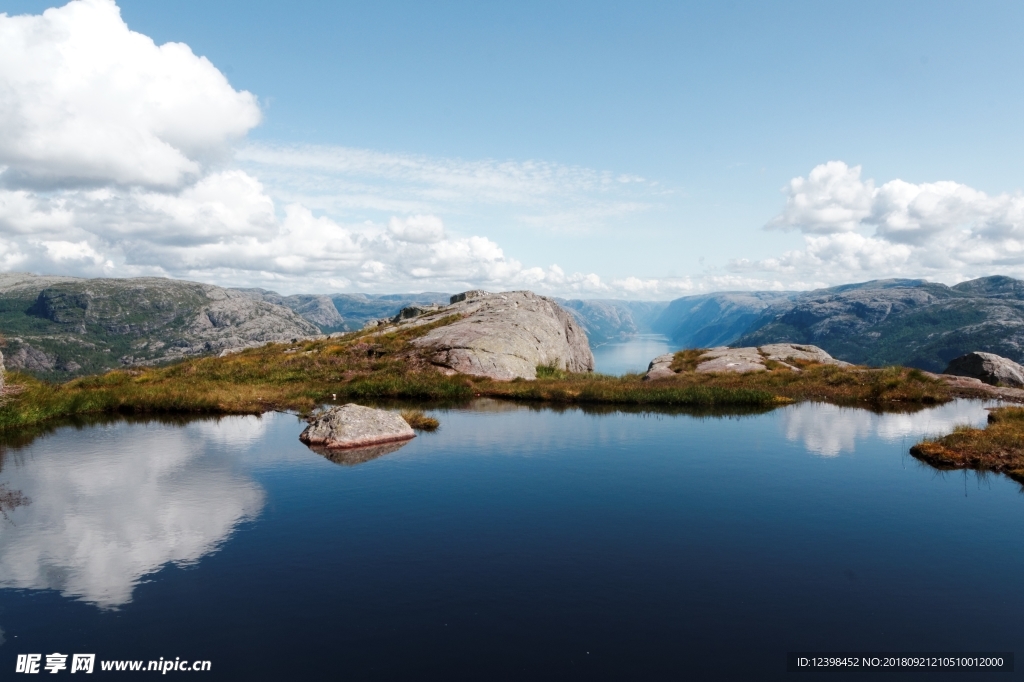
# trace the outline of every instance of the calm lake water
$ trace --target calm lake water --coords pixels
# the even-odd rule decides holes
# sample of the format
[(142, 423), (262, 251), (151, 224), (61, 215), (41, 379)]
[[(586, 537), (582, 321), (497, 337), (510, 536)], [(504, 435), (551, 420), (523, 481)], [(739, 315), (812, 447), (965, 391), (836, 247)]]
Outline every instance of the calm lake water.
[[(784, 673), (789, 650), (955, 651), (1024, 649), (1024, 497), (1018, 484), (1004, 477), (935, 471), (905, 454), (918, 437), (985, 420), (984, 404), (964, 401), (912, 414), (888, 415), (807, 403), (749, 416), (700, 417), (683, 414), (563, 411), (486, 401), (461, 409), (435, 412), (443, 427), (376, 459), (353, 465), (335, 464), (298, 443), (302, 422), (286, 413), (172, 424), (149, 422), (62, 428), (3, 454), (0, 481), (32, 498), (0, 521), (0, 678), (12, 679), (17, 653), (95, 653), (98, 659), (208, 659), (210, 680), (295, 680), (822, 679), (837, 676)], [(961, 680), (992, 676), (971, 672), (918, 677)]]
[(666, 336), (654, 334), (642, 334), (625, 341), (605, 343), (592, 349), (595, 359), (595, 371), (600, 373), (618, 376), (632, 372), (646, 372), (651, 360), (658, 356), (677, 349)]

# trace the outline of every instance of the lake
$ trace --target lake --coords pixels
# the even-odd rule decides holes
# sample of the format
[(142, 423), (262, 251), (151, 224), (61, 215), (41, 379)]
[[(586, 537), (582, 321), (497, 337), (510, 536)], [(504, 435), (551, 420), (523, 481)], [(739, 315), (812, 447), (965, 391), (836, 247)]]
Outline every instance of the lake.
[[(431, 411), (443, 425), (389, 454), (355, 465), (335, 464), (296, 440), (304, 424), (288, 413), (175, 423), (124, 421), (59, 429), (3, 453), (0, 481), (31, 499), (0, 519), (0, 662), (6, 680), (19, 654), (94, 653), (98, 660), (210, 660), (212, 669), (197, 680), (286, 680), (833, 679), (837, 675), (785, 672), (787, 651), (1013, 651), (1024, 638), (1024, 500), (1020, 485), (1002, 476), (936, 471), (906, 454), (921, 435), (942, 433), (958, 423), (984, 424), (985, 404), (965, 400), (911, 414), (885, 414), (806, 403), (759, 414), (716, 416), (661, 412), (586, 411), (479, 401), (463, 408)], [(928, 679), (973, 679), (986, 674), (973, 671), (927, 674)]]

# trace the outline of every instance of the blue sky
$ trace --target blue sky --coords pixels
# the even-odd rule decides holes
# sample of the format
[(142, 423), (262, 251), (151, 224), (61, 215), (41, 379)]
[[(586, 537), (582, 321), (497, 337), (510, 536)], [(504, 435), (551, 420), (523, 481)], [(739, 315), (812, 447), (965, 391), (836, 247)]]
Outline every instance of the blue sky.
[[(231, 89), (255, 95), (259, 122), (242, 106), (213, 133), (216, 156), (190, 147), (182, 153), (198, 166), (157, 187), (150, 176), (77, 170), (47, 170), (15, 140), (0, 144), (0, 184), (35, 206), (0, 224), (10, 243), (0, 268), (96, 275), (162, 274), (227, 284), (258, 284), (285, 291), (520, 288), (587, 297), (667, 298), (713, 289), (810, 287), (889, 276), (920, 277), (949, 282), (987, 274), (1024, 275), (1024, 180), (1020, 83), (1024, 52), (1018, 33), (1024, 9), (1019, 3), (531, 3), (123, 2), (117, 3), (126, 28), (156, 43), (182, 42), (228, 79)], [(338, 247), (319, 261), (314, 251), (281, 254), (289, 238), (315, 240), (320, 231)], [(7, 15), (40, 14), (47, 2), (0, 2)], [(37, 102), (32, 85), (8, 85), (8, 92)], [(20, 55), (0, 56), (0, 86)], [(227, 218), (210, 205), (246, 206)], [(144, 121), (140, 131), (170, 138)], [(48, 95), (55, 109), (71, 95)], [(114, 215), (136, 226), (111, 228)], [(255, 180), (242, 201), (238, 186)], [(36, 84), (61, 72), (39, 72)]]

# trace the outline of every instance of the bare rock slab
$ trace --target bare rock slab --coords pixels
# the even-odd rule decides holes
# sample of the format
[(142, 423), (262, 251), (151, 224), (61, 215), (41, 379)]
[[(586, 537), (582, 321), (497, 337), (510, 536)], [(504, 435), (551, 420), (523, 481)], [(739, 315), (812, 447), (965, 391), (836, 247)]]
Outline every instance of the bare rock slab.
[[(839, 366), (851, 366), (849, 363), (835, 359), (818, 346), (781, 343), (757, 347), (742, 347), (738, 348), (718, 347), (705, 351), (698, 360), (696, 373), (743, 373), (767, 371), (766, 361), (770, 360), (779, 363), (785, 368), (797, 372), (802, 370), (789, 364), (788, 360), (800, 360)], [(675, 353), (670, 353), (655, 358), (650, 364), (645, 380), (668, 378), (676, 374), (670, 369)]]
[(984, 352), (971, 352), (954, 359), (949, 364), (943, 374), (974, 378), (991, 385), (1001, 385), (1019, 388), (1024, 387), (1024, 366), (998, 355)]
[(300, 440), (308, 445), (331, 449), (362, 448), (410, 440), (415, 437), (414, 431), (399, 414), (349, 403), (345, 405), (333, 407), (312, 421), (300, 435)]
[(756, 347), (732, 348), (720, 347), (711, 349), (701, 357), (696, 369), (697, 373), (725, 372), (744, 373), (751, 372), (766, 371), (764, 360)]

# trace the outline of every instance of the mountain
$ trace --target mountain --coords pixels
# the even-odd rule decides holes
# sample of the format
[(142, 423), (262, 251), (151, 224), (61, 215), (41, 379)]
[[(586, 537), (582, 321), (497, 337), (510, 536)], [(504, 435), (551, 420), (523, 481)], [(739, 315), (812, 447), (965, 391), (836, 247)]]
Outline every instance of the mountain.
[(318, 334), (320, 330), (288, 308), (255, 299), (236, 291), (199, 283), (158, 278), (112, 279), (83, 279), (68, 277), (47, 277), (21, 273), (1, 273), (0, 278), (0, 331), (6, 339), (5, 358), (7, 368), (28, 371), (44, 379), (57, 380), (138, 364), (155, 364), (251, 344), (278, 341)]
[(258, 288), (239, 288), (234, 290), (252, 298), (288, 308), (309, 322), (318, 327), (321, 332), (327, 334), (337, 331), (346, 330), (346, 320), (339, 312), (331, 298), (326, 295), (312, 295), (304, 294), (284, 296), (272, 291)]
[(449, 304), (451, 295), (446, 293), (427, 292), (419, 294), (394, 294), (382, 295), (360, 294), (331, 294), (330, 297), (339, 314), (345, 319), (345, 330), (357, 330), (362, 328), (369, 320), (392, 317), (402, 309), (410, 305)]
[(679, 298), (668, 304), (651, 324), (651, 330), (669, 337), (673, 343), (683, 348), (705, 348), (731, 344), (748, 332), (755, 323), (772, 306), (784, 305), (797, 296), (796, 292), (719, 292), (708, 294)]
[(570, 312), (585, 332), (591, 345), (599, 345), (606, 342), (625, 339), (637, 334), (650, 332), (652, 323), (668, 304), (663, 302), (610, 300), (593, 300), (565, 299), (555, 298), (560, 306)]
[(951, 359), (971, 351), (992, 352), (1019, 362), (1024, 359), (1024, 282), (1007, 277), (995, 276), (965, 282), (952, 287), (920, 280), (881, 280), (802, 293), (792, 301), (774, 305), (766, 310), (735, 343), (742, 345), (758, 345), (782, 341), (815, 344), (839, 359), (860, 364), (881, 365), (898, 364), (941, 372)]

